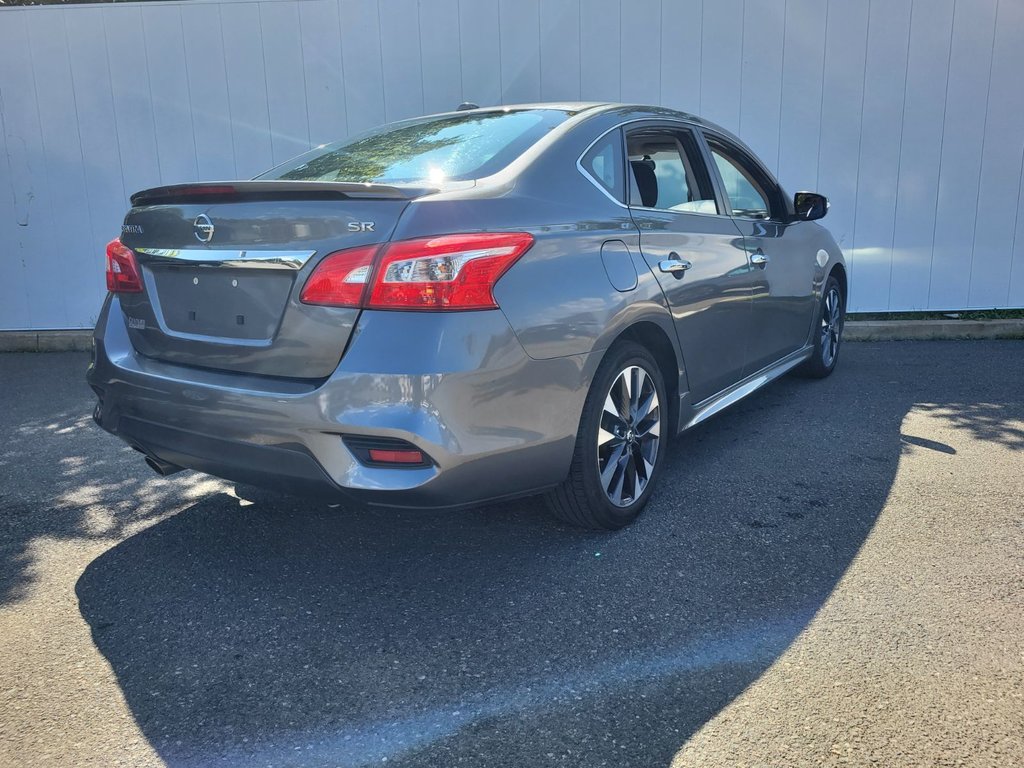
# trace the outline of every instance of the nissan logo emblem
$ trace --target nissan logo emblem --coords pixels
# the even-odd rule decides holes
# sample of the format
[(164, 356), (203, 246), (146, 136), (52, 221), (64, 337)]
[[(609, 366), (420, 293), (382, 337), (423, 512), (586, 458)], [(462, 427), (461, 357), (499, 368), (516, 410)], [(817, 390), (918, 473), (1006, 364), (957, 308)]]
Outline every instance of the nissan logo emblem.
[(215, 228), (210, 218), (206, 214), (201, 214), (195, 218), (193, 224), (195, 237), (202, 243), (210, 243), (214, 234)]

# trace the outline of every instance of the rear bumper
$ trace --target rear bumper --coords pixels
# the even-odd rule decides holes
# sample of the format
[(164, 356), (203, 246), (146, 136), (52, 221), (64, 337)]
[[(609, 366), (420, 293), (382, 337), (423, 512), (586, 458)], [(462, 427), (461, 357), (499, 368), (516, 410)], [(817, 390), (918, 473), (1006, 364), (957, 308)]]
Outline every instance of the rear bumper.
[[(95, 332), (95, 354), (86, 377), (100, 398), (94, 415), (99, 425), (138, 449), (166, 462), (233, 480), (289, 492), (355, 498), (366, 503), (413, 507), (460, 506), (544, 489), (560, 483), (567, 473), (591, 371), (586, 355), (539, 361), (528, 357), (500, 311), (431, 314), (364, 311), (340, 365), (326, 380), (314, 382), (226, 373), (166, 363), (139, 355), (132, 347), (116, 296), (109, 298)], [(432, 459), (432, 466), (411, 468), (370, 467), (359, 462), (342, 440), (343, 435), (399, 438), (415, 445)]]

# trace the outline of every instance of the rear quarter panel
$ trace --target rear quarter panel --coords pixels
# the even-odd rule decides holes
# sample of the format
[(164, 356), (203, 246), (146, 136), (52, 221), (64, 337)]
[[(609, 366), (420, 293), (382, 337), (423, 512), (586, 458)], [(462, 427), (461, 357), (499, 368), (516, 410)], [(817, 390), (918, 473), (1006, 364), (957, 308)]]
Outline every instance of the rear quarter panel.
[[(483, 181), (476, 189), (437, 195), (410, 204), (393, 235), (397, 239), (449, 232), (511, 230), (531, 232), (535, 244), (499, 281), (493, 293), (530, 358), (549, 359), (604, 351), (628, 326), (641, 321), (655, 322), (666, 334), (678, 354), (678, 344), (664, 295), (639, 250), (639, 234), (626, 208), (613, 202), (584, 177), (576, 165), (578, 158), (596, 138), (623, 119), (615, 114), (595, 116), (559, 138), (523, 167), (512, 168), (504, 178)], [(620, 240), (628, 249), (637, 280), (633, 289), (620, 292), (612, 285), (601, 258), (602, 243)]]

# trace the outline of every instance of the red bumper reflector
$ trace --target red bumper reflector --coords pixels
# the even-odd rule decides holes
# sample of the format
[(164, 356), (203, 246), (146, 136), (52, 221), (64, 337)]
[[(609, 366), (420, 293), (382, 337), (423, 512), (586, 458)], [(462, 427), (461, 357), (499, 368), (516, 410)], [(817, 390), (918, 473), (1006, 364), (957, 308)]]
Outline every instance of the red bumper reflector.
[(423, 455), (420, 451), (412, 450), (392, 450), (372, 449), (369, 449), (369, 457), (371, 461), (383, 463), (406, 464), (420, 464), (424, 463), (424, 459)]

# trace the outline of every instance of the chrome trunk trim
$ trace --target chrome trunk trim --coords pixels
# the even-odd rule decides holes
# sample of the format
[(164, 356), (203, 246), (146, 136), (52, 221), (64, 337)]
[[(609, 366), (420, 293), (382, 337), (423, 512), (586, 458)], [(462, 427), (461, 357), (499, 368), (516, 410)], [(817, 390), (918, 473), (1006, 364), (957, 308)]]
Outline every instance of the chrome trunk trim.
[(134, 248), (136, 252), (151, 257), (155, 261), (161, 261), (169, 264), (185, 262), (193, 266), (288, 269), (295, 270), (301, 269), (316, 251), (269, 250), (172, 249)]

